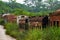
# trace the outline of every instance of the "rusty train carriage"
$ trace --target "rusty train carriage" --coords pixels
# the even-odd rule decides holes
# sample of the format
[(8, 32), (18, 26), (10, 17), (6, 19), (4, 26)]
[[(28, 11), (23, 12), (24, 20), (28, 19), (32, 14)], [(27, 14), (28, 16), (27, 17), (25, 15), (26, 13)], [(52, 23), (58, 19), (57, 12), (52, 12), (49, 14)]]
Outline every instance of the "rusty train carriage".
[(26, 26), (27, 28), (26, 24), (26, 21), (25, 21), (28, 17), (29, 16), (21, 15), (19, 16), (17, 16), (17, 23), (21, 29), (27, 29)]
[(17, 19), (15, 18), (18, 16), (10, 14), (9, 15), (5, 14), (5, 15), (1, 17), (3, 18), (5, 22), (9, 22), (13, 23), (16, 22)]
[(29, 21), (30, 23), (30, 27), (33, 28), (41, 28), (42, 26), (42, 18), (44, 17), (38, 17), (40, 16), (37, 17), (36, 15), (35, 17), (31, 17)]
[(50, 25), (53, 26), (60, 26), (60, 9), (54, 12), (50, 15)]
[[(24, 25), (28, 24), (29, 27), (27, 28), (42, 28), (43, 27), (42, 23), (43, 24), (42, 20), (44, 19), (44, 16), (35, 16), (29, 17), (24, 15), (21, 17), (20, 18), (18, 17), (18, 20), (17, 17), (18, 16), (13, 15), (6, 15), (5, 17), (4, 15), (4, 20), (5, 18), (8, 22), (12, 22), (12, 23), (17, 20), (17, 22), (17, 24), (21, 25), (21, 28), (23, 26), (25, 27), (23, 28), (28, 27)], [(49, 24), (47, 25), (52, 26), (60, 26), (60, 10), (58, 10), (54, 12), (48, 16), (48, 22)], [(26, 24), (26, 18), (28, 18), (27, 22)]]
[[(58, 10), (52, 13), (52, 14), (48, 16), (48, 25), (51, 26), (60, 26), (60, 10)], [(36, 28), (34, 27), (38, 28), (43, 27), (42, 24), (43, 22), (42, 21), (44, 18), (44, 16), (32, 16), (34, 17), (29, 17), (29, 27), (30, 25), (29, 29), (31, 27), (32, 28)]]

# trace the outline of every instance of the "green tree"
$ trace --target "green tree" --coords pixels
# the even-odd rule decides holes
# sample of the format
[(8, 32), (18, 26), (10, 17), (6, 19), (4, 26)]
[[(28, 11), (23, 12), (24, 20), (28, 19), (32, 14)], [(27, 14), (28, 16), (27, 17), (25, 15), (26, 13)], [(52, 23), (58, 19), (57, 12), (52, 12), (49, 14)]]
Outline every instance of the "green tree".
[(16, 0), (9, 0), (9, 2), (16, 2)]
[(32, 9), (34, 10), (38, 10), (37, 9), (39, 10), (42, 3), (42, 0), (25, 0), (25, 5), (26, 3), (28, 7), (34, 7), (32, 6), (36, 7)]
[(54, 6), (58, 6), (56, 5), (58, 2), (58, 0), (46, 0), (45, 2), (50, 5), (48, 6), (49, 10), (52, 10), (56, 7)]

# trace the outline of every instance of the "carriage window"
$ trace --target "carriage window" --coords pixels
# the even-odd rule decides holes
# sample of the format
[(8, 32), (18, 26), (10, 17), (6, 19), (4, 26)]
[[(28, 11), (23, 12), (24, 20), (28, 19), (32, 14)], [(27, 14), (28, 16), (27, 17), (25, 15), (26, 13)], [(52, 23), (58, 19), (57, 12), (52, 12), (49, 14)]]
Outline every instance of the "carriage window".
[(21, 16), (21, 18), (24, 18), (24, 16)]
[(59, 25), (59, 21), (55, 21), (54, 20), (53, 25), (58, 27)]
[(59, 21), (57, 21), (57, 28), (59, 25)]
[(56, 25), (56, 21), (54, 21), (53, 23), (54, 27)]

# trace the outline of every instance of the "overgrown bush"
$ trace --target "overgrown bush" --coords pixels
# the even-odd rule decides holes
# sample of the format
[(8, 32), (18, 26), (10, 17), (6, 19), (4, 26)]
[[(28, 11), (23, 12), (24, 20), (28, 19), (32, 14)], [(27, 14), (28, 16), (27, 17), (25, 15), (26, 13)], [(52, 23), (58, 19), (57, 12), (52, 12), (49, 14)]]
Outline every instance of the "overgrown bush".
[(7, 23), (5, 24), (6, 32), (6, 33), (16, 38), (18, 37), (20, 32), (19, 33), (19, 28), (16, 23)]
[(38, 29), (32, 29), (34, 30), (29, 30), (27, 36), (26, 34), (25, 40), (41, 40), (42, 38), (42, 31)]
[(43, 31), (42, 40), (60, 40), (60, 28), (58, 27), (50, 27), (52, 28), (47, 28), (44, 30)]
[(26, 30), (22, 32), (19, 30), (19, 28), (16, 23), (8, 23), (5, 25), (6, 29), (6, 33), (12, 36), (13, 37), (14, 37), (18, 40), (60, 40), (60, 27), (51, 27), (45, 28), (42, 30), (38, 29), (34, 29)]
[(42, 31), (39, 29), (34, 29), (32, 30), (32, 29), (24, 32), (22, 32), (24, 33), (20, 35), (20, 40), (42, 40)]
[(46, 28), (42, 30), (38, 29), (36, 29), (30, 30), (24, 33), (23, 34), (20, 38), (20, 40), (60, 40), (60, 28), (58, 27), (48, 27), (50, 28)]
[(5, 23), (3, 19), (1, 17), (0, 19), (0, 25), (4, 25)]

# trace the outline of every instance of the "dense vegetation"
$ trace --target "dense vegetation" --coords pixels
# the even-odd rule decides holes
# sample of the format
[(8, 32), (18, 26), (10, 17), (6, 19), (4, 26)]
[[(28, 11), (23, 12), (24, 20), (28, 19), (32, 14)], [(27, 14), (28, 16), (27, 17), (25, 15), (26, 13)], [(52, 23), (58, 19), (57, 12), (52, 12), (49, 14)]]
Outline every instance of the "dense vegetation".
[[(26, 5), (20, 4), (19, 3), (14, 3), (14, 4), (13, 3), (2, 2), (2, 1), (0, 1), (0, 14), (4, 14), (4, 13), (11, 13), (16, 15), (28, 15), (28, 16), (37, 15), (34, 13), (26, 11), (27, 6)], [(15, 4), (15, 5), (14, 4)], [(14, 6), (13, 6), (14, 5)], [(25, 8), (26, 7), (26, 8)]]
[(23, 14), (28, 13), (24, 10), (22, 9), (26, 9), (25, 8), (23, 8), (27, 6), (17, 3), (12, 3), (4, 2), (0, 1), (0, 14), (8, 13), (19, 14)]
[(48, 27), (42, 30), (38, 29), (34, 29), (36, 28), (28, 30), (21, 32), (23, 31), (20, 31), (19, 27), (14, 23), (7, 23), (5, 26), (7, 31), (5, 32), (18, 40), (60, 40), (60, 27)]
[(28, 7), (31, 7), (30, 11), (34, 12), (47, 11), (53, 11), (59, 9), (60, 9), (60, 1), (56, 0), (25, 0), (25, 5), (26, 3)]
[[(4, 13), (11, 13), (16, 15), (40, 16), (40, 15), (48, 15), (50, 12), (57, 10), (57, 9), (60, 9), (60, 1), (57, 1), (57, 0), (48, 0), (43, 2), (43, 3), (42, 0), (25, 0), (25, 4), (20, 4), (16, 2), (16, 0), (15, 1), (10, 0), (10, 2), (3, 2), (3, 1), (0, 1), (0, 14), (4, 14)], [(60, 40), (60, 28), (59, 27), (50, 27), (48, 26), (48, 28), (45, 28), (46, 29), (40, 30), (40, 29), (31, 29), (23, 32), (21, 32), (18, 25), (16, 23), (6, 23), (4, 24), (4, 20), (3, 19), (0, 19), (0, 24), (4, 25), (6, 29), (6, 33), (17, 39), (17, 40)], [(31, 3), (28, 2), (31, 1)], [(34, 6), (32, 6), (34, 4)], [(29, 4), (28, 3), (29, 3)], [(32, 4), (31, 3), (32, 3)]]
[[(23, 4), (17, 3), (16, 0), (14, 1), (13, 0), (10, 0), (10, 2), (3, 2), (3, 1), (0, 1), (0, 14), (3, 14), (3, 13), (13, 13), (13, 14), (19, 15), (22, 14), (22, 15), (34, 16), (34, 15), (37, 15), (38, 16), (38, 15), (46, 15), (46, 14), (49, 14), (50, 12), (57, 10), (57, 9), (60, 9), (60, 1), (57, 0), (48, 0), (43, 2), (43, 3), (42, 0), (39, 1), (39, 0), (30, 0), (31, 1), (31, 3), (29, 3), (29, 0), (25, 0), (25, 3)], [(36, 3), (34, 4), (34, 2)], [(32, 5), (31, 3), (33, 3)], [(34, 6), (32, 6), (34, 4)], [(52, 5), (52, 4), (54, 4)], [(29, 4), (28, 4), (29, 3)], [(54, 5), (54, 6), (53, 6)]]

